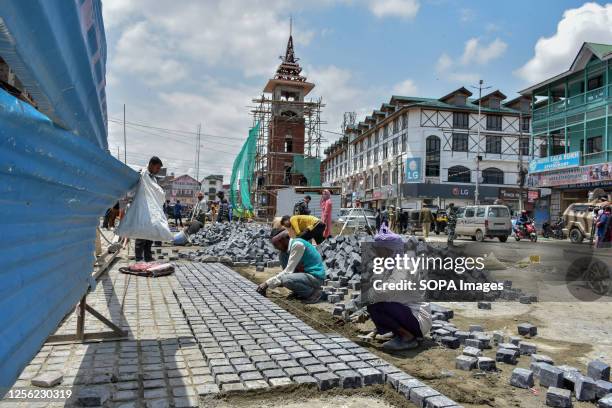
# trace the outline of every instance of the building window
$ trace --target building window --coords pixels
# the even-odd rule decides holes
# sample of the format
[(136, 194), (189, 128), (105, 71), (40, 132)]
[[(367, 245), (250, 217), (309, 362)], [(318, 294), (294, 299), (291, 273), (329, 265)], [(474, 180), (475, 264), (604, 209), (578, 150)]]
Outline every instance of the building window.
[(440, 173), (440, 151), (441, 145), (440, 138), (437, 136), (433, 135), (426, 138), (426, 177), (439, 177)]
[(455, 166), (448, 169), (448, 182), (454, 182), (467, 183), (471, 182), (471, 171), (467, 167), (461, 166)]
[(521, 117), (520, 120), (521, 131), (526, 132), (530, 132), (530, 120), (529, 118)]
[(388, 158), (388, 143), (384, 143), (383, 146), (383, 160)]
[(486, 153), (487, 153), (501, 154), (502, 146), (501, 148), (502, 143), (502, 139), (501, 136), (486, 135)]
[(588, 91), (593, 90), (599, 88), (603, 86), (603, 75), (599, 75), (599, 76), (591, 78), (588, 79), (587, 85), (587, 89)]
[(374, 188), (376, 188), (380, 187), (380, 179), (379, 174), (375, 174), (374, 177)]
[(385, 186), (389, 184), (389, 180), (388, 173), (387, 171), (384, 171), (382, 175), (382, 186)]
[(470, 128), (469, 127), (469, 114), (466, 112), (453, 112), (453, 128), (466, 129)]
[(366, 178), (366, 189), (370, 189), (372, 188), (371, 183), (372, 182), (371, 177), (369, 174)]
[(399, 125), (399, 121), (396, 117), (396, 119), (394, 119), (393, 124), (393, 132), (394, 134), (398, 132), (399, 130), (398, 123)]
[(358, 162), (357, 158), (354, 158), (353, 161), (353, 170), (356, 170), (358, 167), (357, 168)]
[(406, 129), (408, 126), (408, 116), (405, 112), (402, 116), (402, 129)]
[(394, 169), (392, 172), (392, 184), (397, 184), (398, 180), (397, 179), (397, 169)]
[(360, 148), (361, 149), (359, 149), (362, 154), (364, 150), (364, 144), (363, 139), (359, 144)]
[(371, 153), (373, 152), (369, 151), (367, 152), (367, 156), (366, 160), (367, 166), (370, 166), (371, 164), (372, 155)]
[(466, 152), (468, 151), (468, 147), (469, 141), (468, 134), (462, 133), (453, 133), (452, 138), (452, 151), (457, 152)]
[(405, 134), (402, 134), (401, 138), (402, 152), (406, 152), (407, 148), (407, 134), (403, 133)]
[(394, 138), (392, 142), (392, 149), (393, 155), (397, 155), (398, 153), (398, 138)]
[(504, 173), (500, 169), (494, 168), (488, 168), (483, 170), (482, 174), (483, 180), (483, 184), (504, 184)]
[(362, 170), (364, 167), (364, 159), (362, 154), (359, 159), (360, 167)]
[(596, 137), (592, 137), (587, 139), (586, 144), (586, 153), (589, 154), (594, 153), (598, 153), (602, 151), (602, 136), (598, 136)]
[(502, 116), (500, 115), (487, 115), (486, 118), (486, 126), (487, 130), (492, 130), (501, 131), (502, 129)]
[(293, 151), (292, 141), (291, 137), (286, 137), (285, 140), (285, 152), (290, 153)]
[(372, 145), (372, 138), (371, 136), (367, 138), (367, 146), (369, 149)]
[(379, 140), (379, 134), (378, 132), (374, 132), (374, 143), (375, 145), (378, 144)]
[(379, 160), (378, 147), (376, 147), (373, 149), (374, 163), (378, 163)]
[(355, 156), (358, 152), (358, 146), (356, 143), (354, 146), (354, 154)]
[(389, 129), (388, 125), (385, 125), (383, 128), (383, 139), (386, 139), (388, 136), (388, 127)]
[(530, 152), (530, 141), (529, 137), (521, 137), (519, 140), (519, 154), (523, 156), (529, 156)]

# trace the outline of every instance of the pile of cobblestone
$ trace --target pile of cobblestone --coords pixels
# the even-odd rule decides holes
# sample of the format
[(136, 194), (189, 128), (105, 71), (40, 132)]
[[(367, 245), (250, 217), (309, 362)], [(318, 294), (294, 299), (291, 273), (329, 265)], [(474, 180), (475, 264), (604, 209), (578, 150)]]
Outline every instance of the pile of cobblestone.
[(192, 244), (202, 246), (202, 248), (189, 253), (187, 257), (193, 261), (212, 262), (221, 262), (238, 266), (256, 265), (261, 268), (265, 266), (278, 266), (278, 253), (270, 242), (270, 227), (264, 224), (246, 223), (216, 223), (207, 225), (195, 234), (190, 237)]

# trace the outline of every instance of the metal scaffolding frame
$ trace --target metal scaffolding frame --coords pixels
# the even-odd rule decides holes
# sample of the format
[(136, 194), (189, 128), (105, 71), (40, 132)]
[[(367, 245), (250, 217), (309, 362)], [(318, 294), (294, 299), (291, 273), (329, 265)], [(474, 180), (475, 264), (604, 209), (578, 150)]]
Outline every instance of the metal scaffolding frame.
[(264, 213), (266, 218), (274, 210), (268, 201), (264, 203), (264, 196), (275, 195), (277, 190), (292, 185), (291, 183), (285, 184), (270, 184), (270, 174), (285, 174), (281, 172), (271, 172), (268, 168), (268, 163), (273, 163), (278, 158), (268, 152), (268, 145), (270, 137), (270, 128), (273, 111), (281, 111), (292, 108), (304, 114), (293, 117), (284, 117), (287, 121), (304, 122), (305, 133), (304, 138), (304, 157), (320, 157), (322, 137), (321, 125), (327, 123), (321, 120), (321, 112), (324, 105), (321, 97), (315, 100), (305, 101), (274, 100), (263, 95), (252, 100), (254, 105), (250, 107), (254, 127), (259, 121), (260, 125), (256, 148), (254, 179), (251, 193), (256, 217), (261, 217)]

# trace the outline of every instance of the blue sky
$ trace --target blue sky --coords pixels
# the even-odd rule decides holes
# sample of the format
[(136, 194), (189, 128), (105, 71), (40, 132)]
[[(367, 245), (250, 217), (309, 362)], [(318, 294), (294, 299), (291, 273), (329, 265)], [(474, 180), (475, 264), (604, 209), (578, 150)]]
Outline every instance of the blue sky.
[[(151, 154), (158, 154), (175, 173), (194, 173), (194, 132), (201, 122), (203, 130), (200, 178), (213, 172), (229, 176), (233, 159), (252, 122), (248, 107), (274, 72), (287, 41), (290, 14), (294, 20), (293, 30), (296, 52), (307, 78), (317, 85), (311, 96), (321, 96), (327, 105), (324, 112), (325, 129), (338, 131), (344, 111), (356, 111), (359, 119), (395, 94), (439, 97), (460, 86), (475, 84), (481, 77), (486, 85), (498, 88), (510, 98), (523, 88), (567, 69), (583, 41), (612, 43), (612, 3), (562, 0), (469, 1), (451, 0), (315, 0), (307, 2), (292, 0), (173, 0), (102, 0), (108, 45), (107, 86), (109, 117), (114, 120), (122, 118), (123, 103), (127, 106), (127, 121), (183, 131), (169, 132), (128, 125), (128, 162), (141, 166)], [(112, 121), (109, 125), (110, 152), (116, 154), (118, 145), (123, 156), (123, 137), (120, 125)], [(328, 142), (338, 137), (326, 132)]]

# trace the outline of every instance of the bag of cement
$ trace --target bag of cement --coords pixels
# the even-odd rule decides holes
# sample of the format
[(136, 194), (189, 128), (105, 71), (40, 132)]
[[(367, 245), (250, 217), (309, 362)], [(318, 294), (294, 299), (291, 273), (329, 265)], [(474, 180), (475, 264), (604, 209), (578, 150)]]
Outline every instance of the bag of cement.
[(175, 235), (173, 239), (173, 245), (184, 245), (189, 242), (189, 239), (187, 235), (184, 231), (181, 231), (176, 234)]
[(174, 237), (169, 228), (167, 219), (163, 209), (163, 205), (165, 198), (165, 194), (162, 188), (154, 181), (146, 170), (141, 175), (140, 181), (132, 204), (127, 211), (116, 232), (118, 236), (139, 239), (145, 239), (155, 241), (163, 241), (167, 242), (172, 241)]

